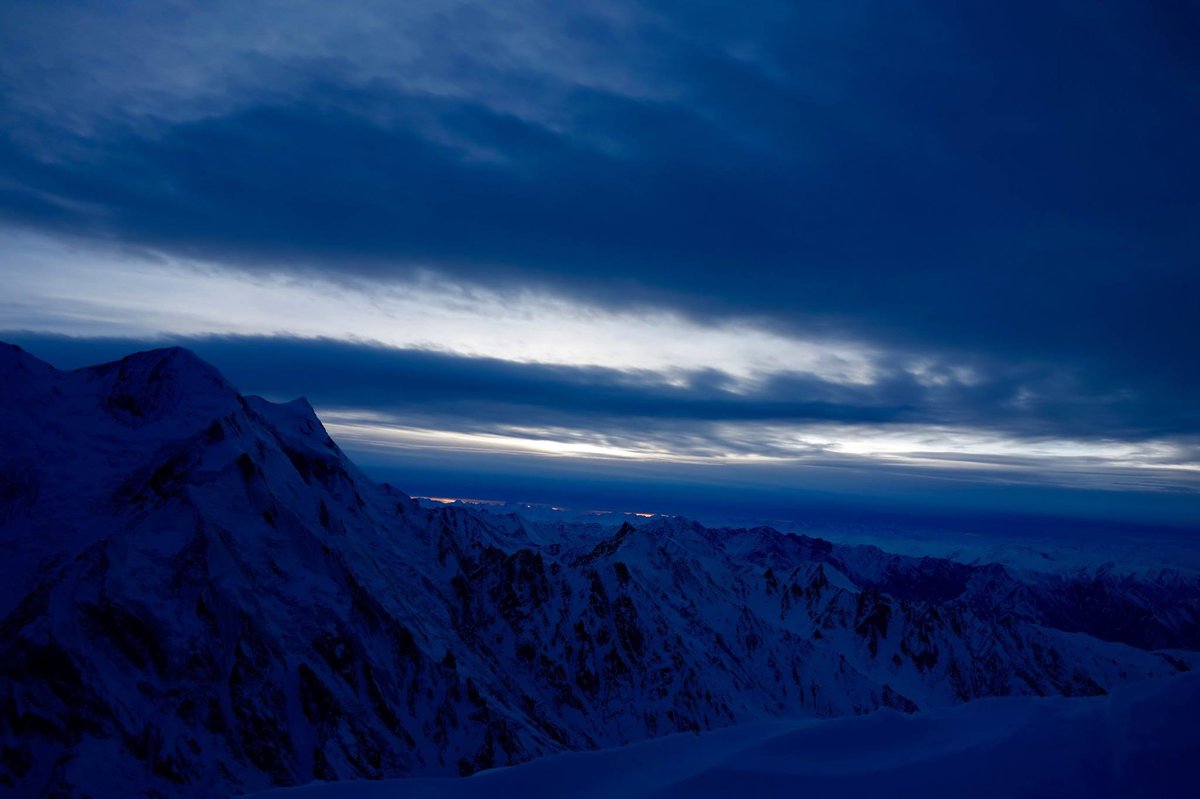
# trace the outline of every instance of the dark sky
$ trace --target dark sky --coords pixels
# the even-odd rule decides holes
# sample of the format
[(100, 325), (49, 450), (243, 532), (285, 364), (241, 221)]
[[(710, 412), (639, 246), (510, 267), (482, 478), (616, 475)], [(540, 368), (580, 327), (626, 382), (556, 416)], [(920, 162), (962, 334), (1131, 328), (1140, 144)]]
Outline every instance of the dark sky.
[(336, 436), (373, 468), (417, 493), (566, 496), (599, 504), (677, 502), (719, 489), (783, 505), (823, 492), (870, 501), (1107, 514), (1196, 522), (1200, 512), (1200, 11), (1193, 3), (455, 3), (184, 2), (137, 4), (11, 0), (0, 11), (0, 336), (66, 367), (182, 339), (250, 392), (309, 396)]

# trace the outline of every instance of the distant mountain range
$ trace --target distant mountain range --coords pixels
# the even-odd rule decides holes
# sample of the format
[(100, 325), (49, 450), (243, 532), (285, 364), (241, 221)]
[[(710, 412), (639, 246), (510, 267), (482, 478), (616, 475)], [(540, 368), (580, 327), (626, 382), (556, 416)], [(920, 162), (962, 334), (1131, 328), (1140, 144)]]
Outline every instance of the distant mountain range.
[(565, 751), (613, 746), (671, 734), (766, 720), (858, 715), (886, 707), (906, 714), (994, 696), (1098, 696), (1124, 683), (1200, 667), (1200, 579), (1190, 572), (1056, 574), (901, 555), (760, 528), (716, 530), (682, 518), (635, 519), (619, 525), (424, 504), (367, 478), (342, 454), (305, 400), (281, 404), (242, 395), (214, 369), (179, 347), (140, 353), (109, 364), (63, 373), (8, 344), (0, 349), (0, 784), (22, 795), (218, 796), (320, 780), (468, 773)]

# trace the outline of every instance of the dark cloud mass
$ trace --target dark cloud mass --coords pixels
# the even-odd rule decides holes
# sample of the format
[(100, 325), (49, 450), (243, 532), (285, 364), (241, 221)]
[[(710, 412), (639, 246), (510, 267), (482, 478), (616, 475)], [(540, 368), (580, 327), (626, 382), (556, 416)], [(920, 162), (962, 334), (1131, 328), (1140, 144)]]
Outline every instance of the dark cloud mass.
[[(768, 13), (729, 5), (629, 7), (624, 15), (583, 8), (534, 33), (594, 54), (610, 47), (629, 75), (625, 93), (558, 80), (553, 61), (511, 67), (500, 53), (459, 51), (493, 20), (463, 12), (424, 49), (446, 53), (364, 75), (355, 69), (356, 53), (259, 52), (255, 79), (234, 80), (213, 112), (161, 119), (103, 107), (83, 134), (56, 115), (15, 109), (1, 155), (4, 212), (12, 221), (261, 268), (295, 268), (380, 275), (420, 265), (487, 282), (535, 281), (603, 303), (655, 300), (699, 313), (767, 317), (784, 326), (831, 326), (855, 335), (936, 349), (986, 350), (1091, 362), (1144, 376), (1180, 366), (1200, 331), (1182, 299), (1197, 296), (1198, 124), (1197, 56), (1185, 37), (1195, 13), (1170, 3), (1091, 9), (1066, 2), (966, 6), (869, 4), (839, 11), (818, 5)], [(413, 90), (406, 79), (430, 68), (453, 89), (444, 93)], [(60, 74), (46, 69), (19, 85), (24, 92), (64, 90)], [(214, 80), (225, 77), (198, 54), (191, 68)], [(28, 129), (45, 133), (31, 145)]]
[[(17, 343), (62, 369), (118, 358), (135, 350), (180, 343), (209, 360), (244, 390), (281, 400), (306, 395), (329, 423), (355, 422), (366, 411), (366, 423), (452, 434), (512, 434), (575, 443), (639, 446), (667, 453), (666, 458), (638, 459), (553, 456), (503, 447), (489, 452), (448, 443), (393, 448), (374, 433), (357, 436), (352, 428), (337, 429), (338, 439), (371, 473), (417, 493), (509, 498), (562, 504), (638, 507), (664, 512), (753, 513), (834, 523), (946, 524), (962, 532), (983, 524), (993, 533), (1012, 523), (1024, 530), (1062, 528), (1063, 519), (1053, 515), (1193, 527), (1200, 505), (1194, 477), (1180, 476), (1151, 461), (1132, 468), (1099, 459), (929, 451), (921, 454), (929, 461), (881, 463), (841, 451), (837, 440), (801, 447), (787, 437), (787, 426), (831, 422), (884, 428), (928, 421), (972, 423), (1034, 446), (1052, 427), (1058, 436), (1073, 429), (1054, 425), (1073, 415), (1069, 408), (1008, 410), (999, 407), (1015, 385), (990, 385), (972, 395), (957, 388), (919, 386), (900, 380), (852, 390), (805, 376), (784, 376), (751, 392), (735, 391), (732, 378), (713, 373), (694, 374), (688, 386), (669, 385), (656, 373), (527, 364), (342, 342), (259, 336), (209, 336), (146, 341), (123, 338), (76, 338), (3, 331), (0, 340)], [(714, 467), (713, 462), (747, 455), (779, 459)], [(1196, 461), (1200, 444), (1193, 438), (1178, 458)], [(1072, 422), (1081, 435), (1101, 424), (1087, 417)], [(805, 395), (828, 397), (827, 401), (799, 401)], [(961, 473), (955, 463), (970, 465), (971, 473)], [(1032, 517), (1009, 517), (1017, 509)]]
[[(1014, 379), (987, 386), (925, 386), (901, 377), (860, 388), (824, 383), (808, 375), (783, 375), (746, 393), (727, 374), (693, 373), (687, 386), (671, 385), (657, 373), (519, 363), (334, 341), (242, 336), (215, 336), (165, 339), (88, 339), (4, 331), (0, 339), (16, 343), (61, 368), (77, 368), (165, 344), (182, 344), (218, 366), (238, 386), (280, 401), (306, 395), (329, 423), (357, 422), (365, 411), (367, 423), (456, 434), (515, 434), (564, 442), (648, 447), (670, 455), (650, 461), (543, 455), (468, 447), (403, 445), (403, 458), (372, 434), (358, 438), (350, 428), (338, 432), (341, 443), (375, 474), (417, 493), (504, 497), (546, 502), (642, 506), (676, 512), (765, 513), (836, 513), (904, 512), (905, 507), (929, 508), (1006, 511), (1022, 507), (1086, 517), (1191, 524), (1200, 508), (1194, 479), (1156, 469), (1152, 461), (1132, 469), (1101, 459), (925, 451), (926, 462), (879, 463), (841, 451), (835, 440), (801, 447), (787, 435), (788, 426), (827, 423), (889, 427), (953, 422), (1036, 444), (1045, 436), (1085, 435), (1097, 427), (1126, 430), (1133, 441), (1163, 432), (1131, 428), (1145, 409), (1106, 409), (1070, 406), (1071, 394), (1059, 391), (1057, 409), (1032, 405), (1014, 411), (1009, 400), (1021, 383)], [(715, 468), (693, 458), (735, 459), (747, 455), (780, 459)], [(1193, 436), (1176, 458), (1197, 461), (1200, 444)], [(961, 475), (955, 463), (971, 466), (971, 475)]]
[[(1182, 3), (806, 3), (361, 4), (334, 14), (321, 4), (179, 4), (151, 13), (115, 4), (13, 2), (0, 11), (0, 218), (9, 226), (82, 242), (115, 244), (247, 271), (390, 283), (419, 270), (502, 291), (539, 290), (607, 309), (665, 308), (702, 321), (746, 320), (790, 335), (817, 334), (900, 354), (872, 384), (839, 384), (784, 370), (747, 389), (716, 369), (689, 373), (681, 385), (655, 373), (521, 364), (326, 341), (209, 337), (193, 343), (247, 388), (404, 415), (438, 404), (463, 419), (502, 425), (535, 413), (542, 424), (646, 434), (729, 422), (955, 426), (1031, 440), (1048, 437), (1124, 442), (1169, 438), (1186, 447), (1199, 436), (1200, 219), (1200, 12)], [(906, 365), (913, 360), (969, 366), (976, 378), (919, 379)], [(70, 358), (89, 344), (42, 339), (34, 343)]]
[(714, 368), (667, 376), (651, 371), (516, 362), (325, 339), (301, 339), (272, 336), (215, 336), (162, 339), (84, 339), (0, 330), (0, 339), (19, 344), (58, 366), (74, 368), (177, 342), (217, 365), (239, 388), (280, 399), (304, 396), (322, 407), (366, 409), (407, 415), (435, 413), (481, 426), (530, 423), (571, 427), (620, 427), (635, 433), (681, 422), (742, 422), (949, 425), (1032, 439), (1049, 437), (1137, 441), (1193, 432), (1198, 424), (1195, 407), (1157, 408), (1136, 397), (1097, 398), (1095, 388), (1057, 373), (993, 371), (987, 380), (966, 382), (935, 370), (933, 382), (900, 370), (868, 384), (836, 383), (805, 373), (778, 373), (750, 386)]

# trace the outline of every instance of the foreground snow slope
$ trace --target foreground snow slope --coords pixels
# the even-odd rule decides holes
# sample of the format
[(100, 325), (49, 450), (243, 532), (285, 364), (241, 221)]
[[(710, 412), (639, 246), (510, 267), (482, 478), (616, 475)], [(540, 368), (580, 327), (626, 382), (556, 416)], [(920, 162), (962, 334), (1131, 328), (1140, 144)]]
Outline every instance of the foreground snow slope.
[(501, 797), (619, 797), (623, 799), (674, 797), (916, 796), (921, 797), (1148, 797), (1193, 795), (1200, 780), (1200, 675), (1190, 674), (1119, 687), (1109, 698), (991, 698), (952, 708), (910, 715), (884, 710), (861, 717), (750, 724), (697, 735), (676, 735), (616, 749), (554, 756), (516, 767), (490, 770), (462, 779), (411, 779), (314, 785), (265, 792), (256, 799), (478, 799)]

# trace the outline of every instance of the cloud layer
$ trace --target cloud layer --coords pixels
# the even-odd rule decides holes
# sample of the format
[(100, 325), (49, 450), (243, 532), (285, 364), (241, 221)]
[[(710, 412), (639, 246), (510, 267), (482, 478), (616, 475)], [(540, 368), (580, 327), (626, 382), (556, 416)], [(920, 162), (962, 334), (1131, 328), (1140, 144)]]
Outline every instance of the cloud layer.
[[(940, 476), (956, 480), (1000, 479), (1005, 482), (1146, 491), (1194, 493), (1200, 484), (1200, 452), (1195, 437), (1136, 425), (1147, 413), (1140, 407), (1098, 406), (1058, 384), (1044, 391), (1044, 374), (1009, 375), (986, 382), (961, 382), (948, 373), (936, 381), (899, 371), (864, 385), (825, 381), (808, 373), (778, 374), (753, 386), (713, 369), (666, 377), (656, 372), (515, 362), (322, 339), (225, 336), (174, 339), (217, 365), (241, 388), (277, 399), (307, 396), (338, 436), (352, 447), (469, 451), (479, 456), (558, 456), (671, 464), (805, 466)], [(123, 339), (86, 339), (8, 332), (2, 336), (63, 367), (92, 363), (167, 342)], [(1053, 397), (1053, 403), (1021, 400), (1025, 395)]]
[[(1019, 467), (1031, 475), (1092, 470), (1135, 484), (1151, 470), (1195, 463), (1200, 385), (1199, 157), (1193, 142), (1200, 125), (1200, 23), (1188, 9), (1157, 3), (1102, 7), (1063, 2), (971, 4), (865, 2), (752, 7), (721, 3), (359, 3), (352, 9), (302, 2), (173, 3), (157, 8), (16, 0), (0, 9), (0, 250), (11, 269), (1, 277), (0, 329), (132, 337), (144, 343), (183, 334), (248, 389), (297, 395), (398, 428), (475, 435), (538, 429), (556, 441), (626, 451), (797, 457), (807, 447), (829, 462), (929, 444), (941, 461), (987, 457), (989, 480)], [(28, 236), (75, 250), (18, 270)], [(41, 338), (34, 343), (69, 358), (117, 342)], [(166, 295), (195, 298), (195, 310), (154, 306)], [(1154, 471), (1156, 484), (1189, 485), (1186, 473)], [(110, 268), (113, 259), (136, 263), (140, 278)], [(326, 379), (309, 385), (314, 363)]]
[(423, 266), (492, 285), (542, 284), (596, 303), (658, 302), (697, 314), (765, 317), (784, 327), (836, 326), (859, 336), (933, 349), (957, 348), (1100, 362), (1129, 379), (1183, 364), (1176, 351), (1200, 332), (1177, 298), (1196, 294), (1198, 160), (1191, 142), (1197, 119), (1196, 56), (1184, 37), (1189, 21), (1161, 8), (1082, 10), (1074, 4), (1040, 3), (971, 10), (878, 4), (843, 11), (815, 5), (786, 14), (717, 6), (584, 6), (569, 12), (522, 5), (501, 14), (473, 6), (389, 14), (377, 6), (334, 22), (313, 6), (276, 17), (269, 6), (227, 6), (170, 20), (100, 5), (12, 8), (5, 86), (10, 108), (0, 154), (4, 214), (14, 222), (256, 268), (393, 276)]

